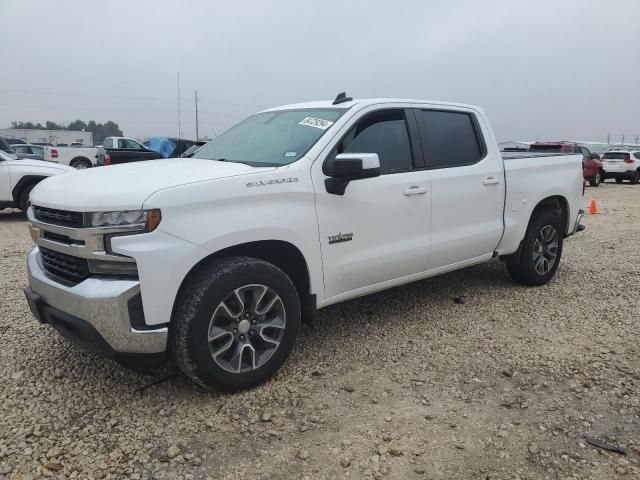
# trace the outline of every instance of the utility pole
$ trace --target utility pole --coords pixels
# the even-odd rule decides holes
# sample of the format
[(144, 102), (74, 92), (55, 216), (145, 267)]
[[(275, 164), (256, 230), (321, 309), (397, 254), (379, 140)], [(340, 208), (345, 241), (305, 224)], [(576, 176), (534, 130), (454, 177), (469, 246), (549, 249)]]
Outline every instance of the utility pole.
[(635, 145), (639, 145), (640, 135), (636, 135), (635, 140)]
[(610, 133), (607, 133), (607, 143), (609, 146), (610, 142)]
[(625, 136), (626, 135), (622, 134), (622, 139), (621, 143), (623, 147), (624, 146)]
[(182, 138), (181, 129), (181, 112), (180, 85), (180, 74), (178, 71), (177, 76), (178, 97), (178, 138)]
[(199, 139), (199, 134), (198, 115), (198, 94), (196, 90), (195, 92), (195, 117), (196, 137), (196, 141), (200, 140)]

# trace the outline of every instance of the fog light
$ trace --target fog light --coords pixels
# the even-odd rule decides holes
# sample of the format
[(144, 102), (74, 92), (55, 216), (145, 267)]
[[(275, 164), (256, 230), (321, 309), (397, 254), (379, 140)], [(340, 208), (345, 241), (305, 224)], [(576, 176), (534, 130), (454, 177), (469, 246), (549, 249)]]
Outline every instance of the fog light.
[(35, 242), (36, 240), (40, 235), (40, 229), (30, 224), (28, 225), (29, 231), (29, 233), (33, 241)]
[(89, 262), (89, 270), (93, 273), (100, 274), (117, 275), (138, 276), (137, 266), (135, 262), (122, 262), (102, 260), (95, 260), (91, 259)]

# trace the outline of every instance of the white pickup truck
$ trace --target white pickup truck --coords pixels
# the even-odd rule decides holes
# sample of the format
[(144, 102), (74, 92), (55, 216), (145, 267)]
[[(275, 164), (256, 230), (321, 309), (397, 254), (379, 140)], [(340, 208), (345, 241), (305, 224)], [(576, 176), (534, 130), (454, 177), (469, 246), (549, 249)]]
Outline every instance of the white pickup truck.
[(127, 137), (107, 137), (104, 141), (104, 148), (96, 147), (45, 147), (44, 154), (44, 160), (55, 162), (70, 166), (77, 169), (84, 169), (93, 167), (99, 165), (104, 165), (104, 152), (107, 148), (109, 153), (118, 159), (123, 158), (128, 161), (130, 159), (152, 159), (163, 158), (159, 153), (151, 151), (135, 139)]
[(312, 323), (315, 310), (356, 297), (501, 257), (514, 281), (524, 285), (542, 285), (552, 278), (560, 262), (564, 238), (580, 230), (584, 189), (580, 154), (503, 159), (484, 113), (474, 106), (425, 101), (386, 99), (353, 100), (342, 94), (334, 100), (284, 106), (256, 113), (199, 149), (196, 158), (150, 161), (85, 171), (48, 181), (32, 192), (29, 219), (39, 232), (27, 261), (29, 286), (25, 291), (34, 316), (80, 344), (138, 370), (154, 367), (171, 354), (186, 376), (203, 385), (228, 392), (254, 386), (272, 376), (289, 356), (302, 321)]
[(20, 159), (16, 156), (0, 150), (0, 210), (6, 208), (18, 208), (26, 213), (28, 206), (29, 195), (32, 189), (41, 181), (51, 176), (75, 170), (71, 168), (51, 162), (29, 159)]

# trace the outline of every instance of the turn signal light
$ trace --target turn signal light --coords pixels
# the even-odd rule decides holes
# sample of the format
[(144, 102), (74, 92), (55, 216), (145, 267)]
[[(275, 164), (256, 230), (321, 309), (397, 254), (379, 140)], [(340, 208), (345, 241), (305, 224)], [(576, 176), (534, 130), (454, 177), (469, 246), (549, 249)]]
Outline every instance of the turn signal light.
[(159, 224), (161, 220), (161, 211), (158, 209), (152, 209), (147, 212), (147, 232), (151, 232), (155, 230)]

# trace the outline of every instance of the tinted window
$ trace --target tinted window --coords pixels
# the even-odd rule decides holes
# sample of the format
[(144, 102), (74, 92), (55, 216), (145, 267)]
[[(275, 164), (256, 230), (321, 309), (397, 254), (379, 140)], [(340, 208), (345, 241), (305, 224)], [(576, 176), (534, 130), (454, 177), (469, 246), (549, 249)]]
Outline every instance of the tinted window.
[(640, 152), (637, 152), (632, 155), (637, 159), (640, 159)]
[(418, 122), (422, 144), (427, 163), (434, 167), (452, 167), (472, 164), (477, 162), (483, 157), (483, 151), (477, 135), (472, 115), (467, 113), (429, 110), (417, 110), (416, 117)]
[(607, 152), (603, 155), (602, 159), (618, 159), (622, 160), (631, 158), (629, 153), (621, 152)]
[(104, 140), (103, 145), (104, 148), (113, 148), (113, 140), (112, 138), (108, 138)]
[(403, 110), (392, 110), (370, 115), (359, 122), (345, 137), (339, 145), (336, 153), (378, 153), (382, 174), (404, 172), (411, 170), (413, 165), (411, 148)]

